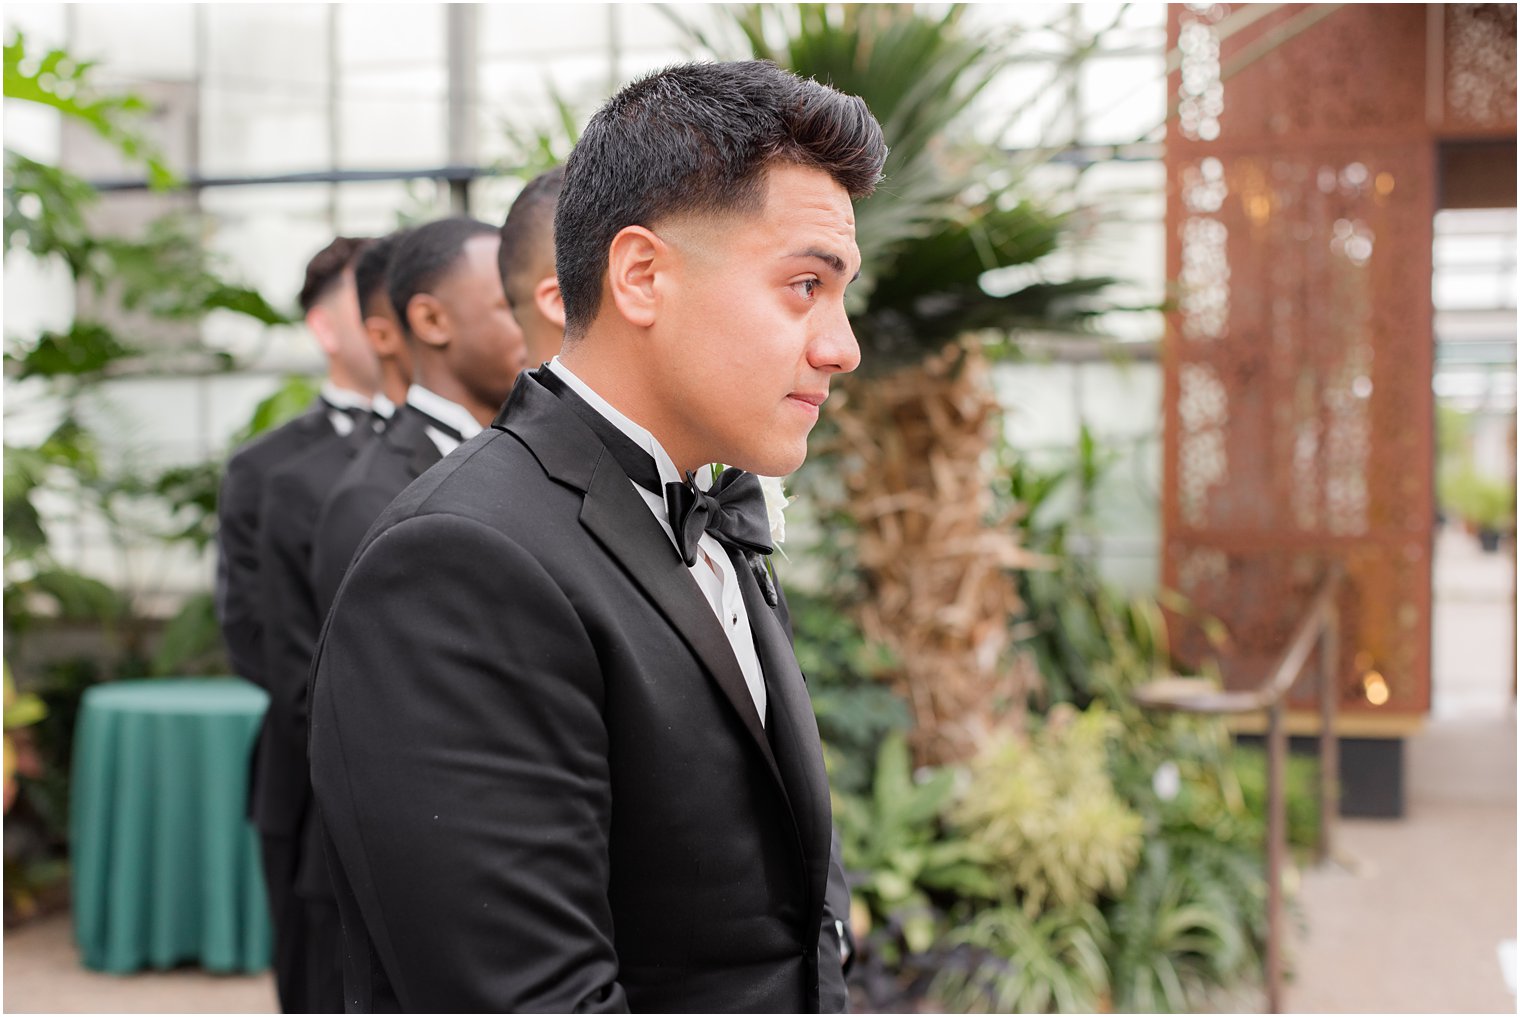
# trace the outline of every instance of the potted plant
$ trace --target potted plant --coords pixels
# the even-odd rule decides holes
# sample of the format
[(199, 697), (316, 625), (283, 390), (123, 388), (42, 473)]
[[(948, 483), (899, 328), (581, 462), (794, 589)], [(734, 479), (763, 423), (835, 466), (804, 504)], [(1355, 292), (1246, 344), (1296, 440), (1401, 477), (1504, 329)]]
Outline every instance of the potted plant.
[(1497, 552), (1502, 535), (1515, 531), (1516, 511), (1515, 488), (1512, 482), (1480, 474), (1469, 463), (1443, 480), (1440, 498), (1445, 506), (1464, 519), (1470, 530), (1476, 534), (1483, 549), (1488, 552)]

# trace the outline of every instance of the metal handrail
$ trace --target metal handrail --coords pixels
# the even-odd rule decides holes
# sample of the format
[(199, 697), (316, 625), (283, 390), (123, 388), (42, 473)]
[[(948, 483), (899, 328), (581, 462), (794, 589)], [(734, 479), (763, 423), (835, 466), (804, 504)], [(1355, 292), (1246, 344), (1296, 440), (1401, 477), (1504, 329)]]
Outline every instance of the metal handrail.
[(1266, 975), (1267, 1013), (1281, 1013), (1284, 967), (1282, 945), (1282, 872), (1286, 854), (1286, 765), (1288, 747), (1285, 711), (1286, 697), (1302, 674), (1314, 649), (1319, 648), (1317, 674), (1320, 697), (1320, 780), (1317, 794), (1320, 820), (1316, 857), (1321, 864), (1330, 857), (1334, 826), (1338, 813), (1338, 747), (1335, 734), (1338, 687), (1334, 677), (1339, 655), (1340, 620), (1336, 602), (1344, 574), (1340, 564), (1330, 566), (1303, 619), (1266, 680), (1256, 690), (1222, 691), (1203, 679), (1171, 678), (1148, 683), (1133, 690), (1131, 696), (1141, 707), (1194, 714), (1233, 715), (1266, 712), (1268, 716), (1267, 745), (1267, 912)]

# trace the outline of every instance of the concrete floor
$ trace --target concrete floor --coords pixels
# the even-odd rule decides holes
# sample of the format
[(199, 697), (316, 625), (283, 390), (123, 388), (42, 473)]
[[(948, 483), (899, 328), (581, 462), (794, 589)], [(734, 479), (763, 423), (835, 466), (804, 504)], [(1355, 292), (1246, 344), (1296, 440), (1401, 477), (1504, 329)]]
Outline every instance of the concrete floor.
[(1406, 817), (1400, 820), (1345, 820), (1339, 829), (1335, 864), (1302, 872), (1301, 894), (1306, 929), (1295, 942), (1294, 977), (1285, 995), (1289, 1011), (1308, 1013), (1515, 1013), (1516, 997), (1503, 979), (1499, 950), (1516, 936), (1515, 724), (1512, 716), (1486, 720), (1438, 721), (1408, 743), (1406, 761), (1412, 786)]
[(123, 976), (95, 973), (82, 968), (73, 939), (69, 917), (65, 912), (4, 933), (3, 997), (5, 1013), (278, 1013), (273, 978), (267, 973), (255, 976), (214, 975), (190, 968)]
[(1513, 559), (1507, 554), (1482, 554), (1469, 536), (1448, 526), (1437, 537), (1435, 557), (1432, 712), (1425, 729), (1405, 743), (1407, 814), (1402, 820), (1343, 820), (1334, 865), (1302, 872), (1302, 900), (1306, 930), (1298, 939), (1293, 964), (1297, 974), (1286, 993), (1289, 1009), (1299, 1012), (1515, 1012), (1517, 998), (1501, 973), (1500, 944), (1516, 939), (1516, 721), (1513, 691), (1515, 632)]
[[(1444, 532), (1437, 544), (1433, 710), (1426, 728), (1406, 743), (1408, 815), (1402, 820), (1346, 820), (1340, 826), (1336, 864), (1300, 873), (1304, 927), (1295, 938), (1288, 1009), (1306, 1013), (1515, 1012), (1516, 997), (1501, 975), (1500, 944), (1516, 938), (1516, 723), (1511, 685), (1514, 641), (1511, 558), (1479, 555), (1466, 536)], [(4, 1012), (274, 1012), (275, 998), (271, 977), (218, 977), (191, 969), (122, 977), (90, 973), (80, 967), (66, 914), (4, 933)]]

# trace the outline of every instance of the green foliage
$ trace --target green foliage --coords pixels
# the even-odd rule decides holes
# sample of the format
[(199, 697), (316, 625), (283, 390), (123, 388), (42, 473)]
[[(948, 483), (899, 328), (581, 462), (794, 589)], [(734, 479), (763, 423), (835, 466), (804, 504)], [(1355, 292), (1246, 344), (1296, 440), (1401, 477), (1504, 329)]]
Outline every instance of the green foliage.
[(1480, 529), (1508, 532), (1515, 528), (1516, 508), (1515, 484), (1506, 480), (1482, 475), (1468, 463), (1459, 468), (1443, 476), (1439, 493), (1444, 506)]
[(320, 386), (310, 379), (302, 376), (288, 376), (276, 390), (257, 405), (247, 425), (234, 436), (233, 444), (238, 445), (297, 416), (306, 409), (317, 396)]
[[(20, 729), (34, 725), (46, 717), (47, 711), (45, 704), (33, 694), (17, 694), (11, 675), (9, 664), (5, 663), (3, 672), (4, 690), (3, 715), (3, 727), (6, 732)], [(6, 777), (8, 781), (12, 771), (11, 764), (6, 764)]]
[(1096, 706), (1079, 715), (1068, 708), (1052, 713), (1047, 722), (1025, 739), (1005, 735), (987, 745), (970, 766), (971, 781), (951, 811), (951, 820), (989, 864), (1003, 901), (1018, 902), (1032, 918), (1048, 910), (1095, 903), (1102, 894), (1121, 891), (1141, 849), (1142, 819), (1116, 796), (1108, 772), (1107, 744), (1115, 735), (1116, 718)]
[[(111, 378), (162, 371), (165, 361), (181, 372), (187, 360), (210, 372), (233, 366), (227, 354), (205, 348), (186, 326), (216, 312), (236, 314), (267, 325), (291, 320), (255, 290), (230, 281), (203, 242), (203, 225), (184, 214), (166, 214), (129, 236), (104, 235), (90, 225), (100, 195), (85, 181), (59, 167), (5, 151), (4, 236), (6, 255), (63, 265), (92, 311), (53, 331), (6, 337), (5, 366), (9, 377), (28, 381), (60, 415), (57, 425), (34, 445), (8, 441), (4, 449), (4, 624), (10, 659), (18, 663), (18, 678), (47, 712), (29, 731), (41, 763), (33, 775), (22, 774), (16, 808), (7, 813), (7, 886), (33, 901), (65, 869), (72, 734), (81, 695), (90, 684), (127, 675), (224, 669), (210, 595), (191, 597), (164, 630), (149, 660), (149, 642), (158, 623), (142, 607), (153, 588), (150, 551), (182, 543), (202, 551), (212, 537), (220, 464), (213, 461), (146, 470), (83, 423)], [(174, 183), (157, 150), (142, 134), (147, 106), (138, 97), (103, 93), (93, 85), (92, 66), (60, 50), (31, 54), (19, 32), (5, 46), (5, 97), (48, 107), (89, 127), (130, 161), (143, 164), (156, 187)], [(55, 549), (50, 524), (60, 520), (101, 522), (128, 578), (115, 587), (73, 569)], [(23, 653), (24, 637), (63, 621), (92, 624), (103, 638), (95, 656), (55, 659)], [(289, 384), (263, 405), (249, 429), (260, 430), (290, 415), (290, 400), (312, 398), (312, 385)], [(167, 347), (160, 336), (165, 322), (192, 336), (188, 344)], [(137, 328), (155, 336), (151, 343), (131, 334)]]
[[(1007, 496), (1021, 509), (1018, 524), (1020, 545), (1047, 557), (1051, 567), (1024, 570), (1018, 574), (1019, 592), (1025, 613), (1015, 622), (1021, 650), (1033, 657), (1044, 686), (1034, 691), (1036, 707), (1065, 702), (1082, 707), (1098, 698), (1127, 719), (1132, 710), (1127, 691), (1170, 667), (1166, 622), (1157, 597), (1124, 595), (1102, 580), (1093, 561), (1071, 549), (1075, 539), (1090, 525), (1089, 509), (1098, 483), (1115, 458), (1083, 427), (1071, 462), (1044, 470), (1006, 449)], [(1185, 613), (1188, 607), (1179, 596), (1163, 594), (1174, 609)]]
[(867, 790), (882, 740), (892, 732), (906, 731), (912, 720), (906, 704), (882, 682), (892, 665), (890, 653), (884, 648), (867, 642), (834, 597), (794, 590), (787, 594), (794, 634), (794, 646), (800, 668), (807, 681), (821, 737), (824, 743), (832, 788), (857, 795)]
[(145, 163), (153, 186), (160, 188), (172, 186), (177, 180), (157, 149), (141, 134), (140, 125), (150, 111), (146, 102), (132, 94), (100, 94), (91, 80), (93, 62), (78, 60), (63, 49), (54, 49), (40, 55), (28, 53), (23, 34), (17, 31), (4, 48), (4, 97), (52, 107), (72, 119), (86, 124), (128, 159)]
[(552, 109), (549, 121), (532, 125), (517, 119), (501, 121), (500, 129), (508, 150), (501, 163), (511, 174), (526, 181), (563, 163), (579, 138), (585, 115), (559, 92), (552, 82), (546, 82), (545, 87)]
[(973, 948), (969, 963), (952, 961), (942, 969), (929, 992), (953, 1011), (1004, 1013), (1097, 1013), (1108, 986), (1108, 970), (1105, 958), (1108, 937), (1105, 918), (1091, 903), (1047, 909), (1035, 917), (1020, 907), (1001, 906), (982, 911), (951, 934), (951, 942)]
[(35, 377), (50, 378), (79, 378), (100, 375), (114, 362), (137, 354), (136, 350), (126, 345), (107, 327), (86, 320), (74, 320), (66, 332), (43, 331), (28, 349), (14, 353), (7, 351), (5, 360), (15, 365), (15, 376), (19, 379)]
[(954, 773), (948, 770), (927, 771), (922, 781), (914, 780), (906, 740), (900, 733), (892, 733), (882, 742), (869, 797), (835, 793), (834, 818), (840, 836), (845, 867), (859, 878), (853, 889), (869, 908), (875, 921), (899, 928), (908, 951), (925, 952), (942, 929), (941, 915), (929, 899), (932, 891), (944, 891), (960, 899), (991, 898), (995, 890), (984, 869), (978, 848), (965, 840), (941, 836), (940, 817), (954, 795)]
[(1514, 531), (1516, 514), (1516, 485), (1508, 478), (1487, 475), (1479, 471), (1474, 462), (1473, 447), (1474, 415), (1438, 403), (1436, 411), (1438, 461), (1437, 466), (1437, 494), (1442, 508), (1466, 521), (1475, 528), (1503, 533)]
[[(37, 259), (57, 258), (65, 264), (73, 277), (99, 295), (109, 295), (124, 309), (171, 321), (196, 320), (214, 311), (231, 311), (266, 324), (287, 323), (292, 317), (275, 309), (256, 290), (227, 282), (201, 242), (198, 225), (181, 213), (170, 213), (155, 219), (134, 237), (102, 236), (89, 228), (85, 212), (98, 201), (98, 194), (84, 181), (58, 168), (6, 151), (4, 226), (7, 252), (23, 250)], [(65, 339), (84, 338), (99, 348), (106, 326), (98, 322), (76, 322), (77, 335), (66, 332)], [(141, 346), (115, 335), (111, 339), (120, 350), (113, 359), (141, 353)], [(19, 356), (34, 346), (23, 342)]]
[(1112, 910), (1109, 921), (1113, 934), (1110, 962), (1114, 1008), (1121, 1012), (1184, 1012), (1193, 1008), (1210, 986), (1232, 983), (1255, 972), (1255, 955), (1248, 938), (1249, 928), (1217, 874), (1189, 867), (1187, 857), (1175, 857), (1167, 840), (1152, 840), (1146, 847), (1144, 860), (1127, 893)]
[[(1285, 804), (1288, 843), (1304, 852), (1314, 848), (1318, 842), (1320, 819), (1318, 805), (1319, 764), (1317, 758), (1289, 752), (1286, 770)], [(1241, 746), (1234, 751), (1232, 762), (1235, 775), (1241, 789), (1245, 811), (1253, 820), (1252, 839), (1257, 845), (1265, 842), (1267, 760), (1265, 750), (1254, 746)]]
[(202, 592), (187, 598), (174, 618), (170, 620), (161, 633), (150, 667), (153, 675), (205, 674), (220, 670), (223, 648), (212, 593)]

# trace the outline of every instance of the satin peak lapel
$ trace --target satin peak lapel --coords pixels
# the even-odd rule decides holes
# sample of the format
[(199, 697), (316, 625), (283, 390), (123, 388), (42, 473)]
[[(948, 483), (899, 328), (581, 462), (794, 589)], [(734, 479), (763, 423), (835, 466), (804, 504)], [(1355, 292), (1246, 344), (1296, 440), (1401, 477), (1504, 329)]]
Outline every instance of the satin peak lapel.
[(828, 781), (811, 702), (793, 650), (774, 608), (767, 606), (756, 579), (741, 556), (730, 552), (730, 559), (737, 569), (769, 695), (769, 725), (783, 781), (802, 842), (812, 884), (812, 900), (820, 913), (828, 869), (832, 828)]
[(426, 431), (426, 423), (419, 415), (408, 413), (400, 425), (389, 429), (383, 437), (395, 436), (395, 443), (407, 450), (407, 466), (414, 480), (443, 458), (438, 448)]
[(613, 555), (688, 644), (738, 714), (780, 786), (787, 787), (730, 644), (696, 582), (622, 469), (598, 444), (600, 455), (593, 469), (580, 517), (582, 524)]

